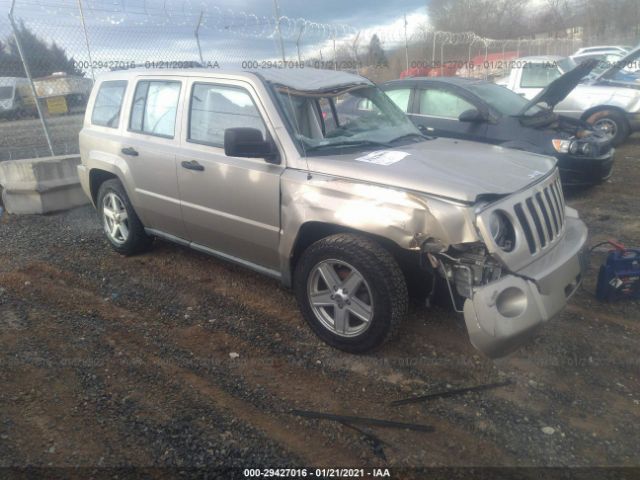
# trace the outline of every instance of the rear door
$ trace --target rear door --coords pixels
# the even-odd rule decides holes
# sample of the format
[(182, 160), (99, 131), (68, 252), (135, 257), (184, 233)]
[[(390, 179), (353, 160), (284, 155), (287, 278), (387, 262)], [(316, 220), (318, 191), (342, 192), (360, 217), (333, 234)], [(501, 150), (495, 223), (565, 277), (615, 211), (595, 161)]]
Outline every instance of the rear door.
[(238, 80), (202, 78), (192, 78), (188, 85), (185, 113), (182, 150), (178, 158), (178, 174), (183, 218), (191, 241), (216, 253), (246, 261), (273, 271), (280, 271), (278, 252), (280, 225), (280, 176), (284, 169), (284, 157), (280, 165), (269, 164), (264, 159), (227, 157), (224, 150), (224, 133), (226, 128), (247, 127), (259, 129), (265, 138), (274, 136), (265, 109), (255, 91), (249, 83)]
[(134, 190), (135, 200), (134, 206), (146, 227), (157, 230), (182, 238), (186, 236), (180, 205), (176, 168), (176, 157), (179, 147), (179, 140), (183, 99), (184, 80), (180, 77), (168, 76), (158, 77), (138, 77), (130, 90), (128, 101), (129, 105), (126, 131), (122, 135), (119, 154), (127, 165)]
[(482, 141), (486, 141), (487, 122), (460, 122), (458, 119), (461, 113), (473, 109), (481, 111), (482, 107), (473, 103), (471, 99), (456, 91), (438, 86), (417, 87), (414, 96), (411, 117), (414, 123), (423, 129), (425, 133), (443, 137)]

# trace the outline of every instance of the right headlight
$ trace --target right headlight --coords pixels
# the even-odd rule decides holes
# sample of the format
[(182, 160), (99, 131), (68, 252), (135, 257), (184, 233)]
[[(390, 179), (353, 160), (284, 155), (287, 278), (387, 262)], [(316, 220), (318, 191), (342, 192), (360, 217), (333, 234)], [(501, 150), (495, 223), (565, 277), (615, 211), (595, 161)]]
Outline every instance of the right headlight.
[(559, 153), (569, 153), (574, 154), (578, 152), (579, 146), (577, 142), (571, 140), (561, 139), (553, 139), (552, 142), (554, 149)]
[(504, 251), (509, 252), (513, 250), (515, 246), (515, 230), (513, 224), (506, 214), (506, 213), (500, 210), (496, 210), (490, 214), (488, 222), (489, 231), (495, 243)]

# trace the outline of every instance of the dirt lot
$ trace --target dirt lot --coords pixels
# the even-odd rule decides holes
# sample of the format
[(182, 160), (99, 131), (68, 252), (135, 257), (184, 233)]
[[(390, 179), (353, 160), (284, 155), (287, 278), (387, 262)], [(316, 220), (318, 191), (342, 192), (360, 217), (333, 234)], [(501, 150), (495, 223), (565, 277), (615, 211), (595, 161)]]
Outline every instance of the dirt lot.
[[(478, 355), (469, 344), (462, 321), (451, 312), (414, 305), (399, 339), (374, 354), (353, 357), (323, 345), (304, 325), (291, 294), (272, 280), (161, 240), (149, 254), (126, 259), (112, 252), (103, 238), (94, 212), (89, 207), (43, 217), (4, 216), (0, 221), (0, 461), (2, 466), (286, 466), (583, 466), (640, 466), (640, 310), (637, 303), (599, 304), (593, 297), (596, 267), (562, 316), (546, 326), (534, 342), (507, 358), (493, 362)], [(613, 236), (631, 245), (640, 245), (640, 138), (619, 149), (614, 178), (603, 186), (569, 195), (569, 204), (579, 209), (591, 230), (591, 244)], [(292, 408), (373, 417), (435, 426), (433, 433), (374, 428), (358, 431), (335, 422), (302, 419), (288, 413)], [(504, 380), (512, 379), (511, 386), (421, 404), (391, 407), (390, 401), (432, 391)], [(593, 264), (601, 263), (603, 250), (594, 252)]]

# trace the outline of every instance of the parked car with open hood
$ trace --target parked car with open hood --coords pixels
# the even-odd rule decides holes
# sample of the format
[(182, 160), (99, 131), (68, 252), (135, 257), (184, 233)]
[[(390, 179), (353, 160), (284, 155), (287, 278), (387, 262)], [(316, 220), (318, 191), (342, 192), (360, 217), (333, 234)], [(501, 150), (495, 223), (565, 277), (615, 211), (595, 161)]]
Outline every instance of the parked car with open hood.
[(540, 106), (540, 102), (553, 104), (570, 89), (566, 78), (554, 80), (544, 93), (530, 101), (501, 86), (486, 81), (455, 77), (438, 79), (416, 78), (386, 82), (381, 87), (425, 134), (483, 142), (556, 157), (564, 185), (589, 185), (601, 182), (611, 175), (614, 153), (610, 139), (583, 121), (555, 114), (552, 109)]
[[(581, 255), (588, 232), (575, 211), (565, 205), (555, 160), (542, 155), (465, 141), (426, 138), (379, 88), (363, 77), (344, 72), (306, 69), (227, 73), (211, 70), (134, 70), (109, 73), (99, 77), (90, 98), (80, 138), (81, 165), (78, 170), (83, 189), (96, 206), (107, 239), (116, 251), (127, 255), (147, 249), (156, 236), (232, 261), (274, 278), (294, 289), (303, 317), (318, 336), (332, 346), (351, 352), (369, 351), (396, 333), (408, 307), (407, 280), (428, 295), (439, 277), (457, 310), (463, 313), (472, 344), (491, 357), (503, 355), (529, 339), (536, 328), (559, 313), (582, 281)], [(342, 115), (339, 106), (353, 97), (372, 103), (366, 115)]]
[[(629, 62), (636, 58), (632, 53), (620, 62), (592, 76), (587, 76), (565, 97), (554, 105), (554, 111), (559, 114), (586, 121), (609, 136), (615, 146), (624, 142), (630, 133), (640, 130), (640, 85), (629, 81), (622, 69)], [(509, 76), (496, 82), (523, 96), (531, 100), (553, 81), (575, 68), (576, 64), (571, 58), (552, 56), (523, 57), (515, 62)]]

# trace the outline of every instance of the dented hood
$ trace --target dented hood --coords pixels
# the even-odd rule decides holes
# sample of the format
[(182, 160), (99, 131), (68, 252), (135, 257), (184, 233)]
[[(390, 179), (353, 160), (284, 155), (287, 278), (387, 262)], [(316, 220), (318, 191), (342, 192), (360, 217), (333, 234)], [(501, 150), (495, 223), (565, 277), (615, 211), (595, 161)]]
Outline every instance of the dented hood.
[(537, 182), (555, 168), (556, 159), (513, 149), (460, 140), (438, 138), (433, 140), (374, 151), (361, 152), (327, 156), (308, 157), (309, 170), (338, 177), (345, 177), (424, 193), (470, 203), (475, 202), (480, 195), (490, 194), (505, 195), (521, 190), (530, 184)]

